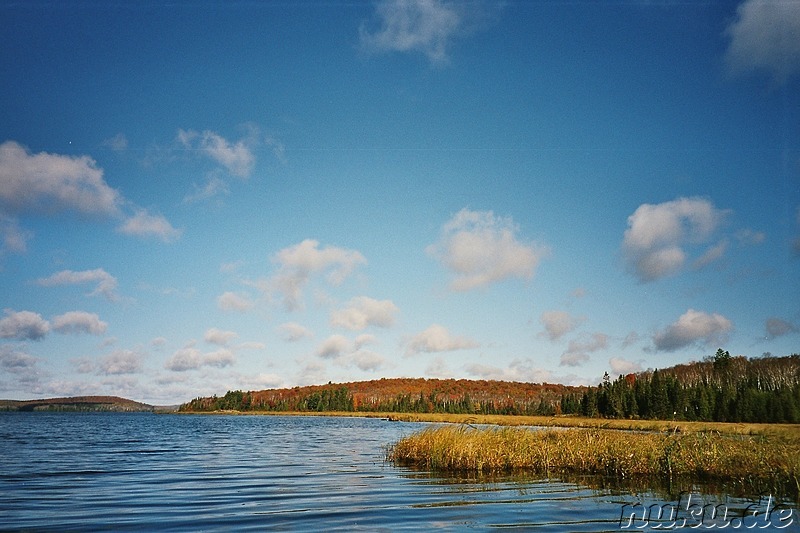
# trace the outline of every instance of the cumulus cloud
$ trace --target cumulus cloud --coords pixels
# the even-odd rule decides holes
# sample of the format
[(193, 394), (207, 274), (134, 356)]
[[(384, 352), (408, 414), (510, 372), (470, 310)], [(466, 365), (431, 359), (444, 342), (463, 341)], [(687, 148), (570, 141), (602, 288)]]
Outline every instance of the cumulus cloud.
[(561, 355), (560, 362), (560, 366), (578, 366), (590, 360), (589, 352), (590, 353), (607, 348), (608, 344), (608, 336), (602, 333), (595, 333), (589, 336), (583, 336), (579, 339), (570, 341), (567, 350)]
[(318, 240), (306, 239), (300, 243), (281, 250), (272, 257), (273, 262), (278, 265), (278, 271), (267, 284), (271, 289), (282, 295), (283, 305), (288, 310), (295, 310), (302, 307), (302, 290), (313, 275), (324, 274), (328, 282), (332, 285), (340, 285), (358, 266), (366, 263), (366, 259), (358, 251), (329, 246), (321, 248)]
[(37, 358), (10, 345), (4, 344), (0, 346), (0, 368), (7, 372), (14, 374), (28, 374), (36, 370)]
[(97, 314), (81, 311), (71, 311), (57, 316), (52, 319), (52, 328), (60, 333), (85, 333), (95, 335), (101, 335), (105, 333), (107, 328), (107, 323), (101, 320)]
[(47, 287), (93, 283), (97, 284), (95, 288), (89, 295), (94, 296), (100, 295), (111, 301), (119, 301), (119, 296), (116, 291), (117, 287), (117, 279), (101, 268), (92, 270), (80, 271), (65, 270), (55, 273), (49, 277), (36, 280), (36, 283), (41, 286)]
[(379, 353), (368, 350), (358, 350), (351, 355), (351, 361), (358, 368), (363, 371), (370, 371), (372, 372), (377, 371), (384, 367), (386, 363), (386, 359)]
[(491, 211), (471, 211), (465, 208), (460, 211), (442, 227), (439, 243), (427, 247), (427, 252), (436, 258), (456, 276), (450, 286), (454, 291), (465, 291), (481, 287), (510, 278), (531, 279), (540, 260), (548, 254), (547, 248), (532, 243), (522, 242), (517, 239), (518, 228), (511, 218), (496, 217)]
[(27, 252), (27, 243), (33, 237), (33, 233), (20, 227), (16, 218), (7, 215), (0, 211), (0, 254), (7, 252), (12, 253), (21, 254)]
[(253, 146), (256, 142), (254, 136), (249, 136), (232, 143), (216, 133), (206, 130), (201, 133), (193, 130), (186, 130), (180, 129), (177, 138), (179, 143), (188, 149), (197, 151), (207, 156), (222, 166), (231, 174), (240, 178), (246, 178), (250, 176), (255, 164), (255, 156), (253, 152)]
[(581, 319), (573, 317), (568, 313), (564, 311), (554, 310), (543, 312), (540, 317), (540, 321), (545, 329), (544, 333), (550, 341), (555, 341), (559, 339), (576, 328), (581, 321)]
[[(676, 273), (682, 269), (686, 261), (687, 253), (686, 246), (707, 244), (726, 217), (727, 211), (717, 209), (708, 200), (697, 198), (680, 198), (675, 200), (659, 204), (642, 204), (628, 219), (628, 228), (624, 233), (623, 250), (629, 269), (642, 282), (653, 281)], [(703, 266), (721, 257), (725, 249), (718, 244), (705, 251), (698, 266)]]
[(0, 338), (23, 340), (40, 340), (50, 331), (50, 325), (48, 321), (42, 318), (40, 314), (29, 311), (21, 311), (17, 312), (10, 309), (4, 309), (5, 317), (0, 320)]
[(236, 332), (223, 330), (212, 327), (205, 332), (204, 336), (204, 340), (209, 343), (224, 346), (239, 335)]
[(357, 336), (354, 342), (354, 347), (356, 350), (360, 349), (364, 346), (377, 344), (378, 342), (377, 338), (373, 335), (369, 334), (362, 334)]
[(448, 50), (455, 39), (469, 34), (477, 28), (476, 22), (487, 14), (488, 5), (481, 2), (453, 2), (442, 0), (384, 0), (377, 3), (375, 20), (370, 24), (363, 23), (360, 29), (360, 40), (362, 49), (369, 53), (402, 52), (416, 52), (424, 54), (434, 64), (446, 63), (448, 59)]
[(291, 342), (296, 342), (302, 339), (313, 337), (313, 332), (304, 326), (295, 322), (290, 322), (279, 325), (277, 329), (284, 341)]
[(623, 358), (613, 357), (608, 360), (613, 374), (618, 375), (622, 374), (623, 375), (640, 372), (643, 370), (641, 363), (636, 361), (629, 361)]
[(438, 324), (434, 324), (423, 331), (414, 336), (407, 345), (406, 351), (406, 355), (412, 355), (424, 352), (429, 353), (443, 352), (475, 348), (479, 346), (477, 342), (466, 337), (452, 335), (446, 328)]
[(219, 309), (228, 312), (244, 312), (253, 308), (255, 304), (251, 300), (248, 295), (226, 291), (217, 298), (217, 304)]
[(144, 356), (140, 353), (129, 350), (118, 350), (100, 359), (98, 366), (98, 373), (106, 375), (114, 375), (133, 374), (141, 372), (143, 365), (143, 360)]
[(692, 309), (688, 309), (678, 320), (661, 331), (654, 334), (653, 341), (656, 351), (673, 351), (696, 344), (700, 344), (704, 346), (723, 344), (728, 334), (733, 328), (731, 321), (717, 313), (710, 314)]
[(216, 367), (218, 368), (222, 368), (233, 365), (235, 362), (235, 357), (232, 350), (225, 348), (221, 348), (203, 355), (202, 362), (203, 365)]
[(140, 237), (154, 237), (166, 242), (172, 242), (179, 238), (182, 232), (178, 229), (174, 228), (166, 218), (161, 215), (154, 215), (143, 209), (139, 209), (118, 228), (118, 231), (126, 235)]
[(322, 358), (329, 359), (335, 359), (340, 357), (351, 351), (351, 345), (349, 340), (344, 336), (336, 334), (329, 337), (320, 344), (316, 351), (316, 355)]
[[(25, 244), (32, 234), (20, 229), (13, 215), (20, 214), (45, 214), (74, 213), (79, 215), (106, 218), (123, 218), (122, 205), (132, 206), (120, 193), (105, 182), (102, 170), (90, 156), (69, 156), (43, 152), (34, 154), (13, 140), (0, 144), (0, 233), (6, 250), (18, 253), (25, 250)], [(134, 206), (135, 214), (126, 221), (120, 229), (122, 233), (130, 235), (156, 235), (165, 240), (172, 240), (180, 234), (163, 217), (150, 215)]]
[(792, 0), (746, 0), (738, 6), (736, 19), (725, 29), (730, 42), (725, 59), (732, 74), (741, 74), (760, 71), (771, 74), (776, 81), (783, 82), (800, 71), (800, 3)]
[(467, 373), (477, 378), (483, 379), (539, 383), (556, 383), (576, 385), (584, 384), (581, 379), (573, 375), (555, 375), (551, 371), (540, 368), (530, 359), (515, 359), (505, 368), (479, 363), (475, 363), (468, 365), (465, 369)]
[(797, 332), (799, 327), (779, 317), (769, 317), (765, 323), (765, 327), (766, 337), (771, 339), (783, 336), (788, 334)]
[(393, 326), (395, 315), (399, 308), (390, 300), (377, 300), (361, 295), (350, 300), (346, 307), (332, 312), (330, 319), (331, 325), (352, 330), (363, 330), (369, 326), (388, 327)]
[(180, 372), (199, 369), (204, 366), (210, 366), (221, 368), (233, 365), (235, 362), (235, 354), (229, 349), (223, 348), (210, 352), (204, 353), (191, 343), (190, 344), (178, 350), (166, 361), (164, 366), (169, 370)]
[(0, 145), (0, 207), (9, 212), (41, 212), (45, 213), (74, 212), (84, 215), (111, 216), (118, 214), (121, 197), (116, 190), (107, 185), (103, 178), (103, 172), (89, 156), (81, 156), (77, 157), (45, 153), (32, 154), (24, 147), (13, 141), (7, 141)]

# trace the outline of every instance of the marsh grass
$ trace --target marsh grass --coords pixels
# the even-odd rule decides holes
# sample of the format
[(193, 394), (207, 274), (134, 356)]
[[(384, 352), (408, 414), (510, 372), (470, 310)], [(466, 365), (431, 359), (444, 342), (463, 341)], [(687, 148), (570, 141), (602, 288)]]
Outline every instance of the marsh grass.
[(395, 463), (439, 471), (476, 472), (525, 471), (539, 475), (577, 474), (610, 476), (620, 479), (648, 476), (692, 478), (701, 481), (747, 482), (754, 486), (784, 487), (794, 493), (800, 488), (800, 442), (796, 439), (773, 437), (723, 434), (718, 432), (639, 432), (581, 428), (540, 430), (517, 427), (498, 427), (478, 428), (466, 424), (429, 427), (402, 439), (387, 449), (387, 458)]

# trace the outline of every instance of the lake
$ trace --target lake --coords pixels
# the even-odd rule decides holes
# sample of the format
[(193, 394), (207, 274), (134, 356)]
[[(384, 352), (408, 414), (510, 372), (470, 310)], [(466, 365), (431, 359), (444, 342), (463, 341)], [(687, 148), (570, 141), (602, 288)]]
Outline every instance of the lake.
[[(792, 505), (757, 496), (733, 498), (696, 485), (673, 487), (670, 493), (553, 479), (547, 480), (516, 476), (452, 477), (395, 466), (384, 461), (386, 446), (425, 425), (361, 418), (94, 413), (0, 412), (0, 531), (262, 531), (357, 530), (366, 531), (491, 529), (496, 528), (542, 531), (617, 531), (629, 529), (723, 525), (740, 528), (768, 526), (798, 532), (798, 511)], [(698, 509), (717, 513), (698, 522)], [(650, 505), (662, 510), (657, 518)], [(731, 516), (745, 514), (745, 521)]]

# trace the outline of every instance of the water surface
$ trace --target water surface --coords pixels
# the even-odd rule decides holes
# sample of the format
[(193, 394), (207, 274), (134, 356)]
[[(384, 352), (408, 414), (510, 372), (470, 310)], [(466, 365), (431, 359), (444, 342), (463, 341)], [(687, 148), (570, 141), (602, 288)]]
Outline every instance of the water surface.
[[(620, 531), (621, 505), (669, 498), (616, 488), (590, 488), (578, 482), (506, 476), (473, 478), (451, 477), (397, 467), (384, 461), (386, 446), (424, 425), (363, 418), (167, 415), (111, 413), (0, 413), (0, 531), (145, 531), (344, 530), (383, 531), (440, 529), (444, 530), (504, 528), (540, 531)], [(741, 507), (748, 501), (730, 499), (731, 504)], [(786, 530), (798, 530), (795, 519)]]

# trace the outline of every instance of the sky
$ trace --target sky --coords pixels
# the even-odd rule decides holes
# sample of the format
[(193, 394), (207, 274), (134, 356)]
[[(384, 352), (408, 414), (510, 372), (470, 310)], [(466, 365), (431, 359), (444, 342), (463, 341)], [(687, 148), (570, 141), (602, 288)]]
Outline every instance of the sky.
[(237, 389), (248, 390), (396, 377), (496, 379), (581, 385), (622, 374), (701, 360), (721, 348), (746, 357), (800, 353), (800, 2), (795, 0), (710, 2), (533, 0), (500, 2), (427, 0), (329, 1), (0, 1), (0, 398), (19, 399), (82, 395), (115, 395), (162, 406)]

